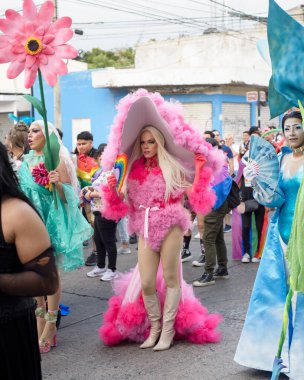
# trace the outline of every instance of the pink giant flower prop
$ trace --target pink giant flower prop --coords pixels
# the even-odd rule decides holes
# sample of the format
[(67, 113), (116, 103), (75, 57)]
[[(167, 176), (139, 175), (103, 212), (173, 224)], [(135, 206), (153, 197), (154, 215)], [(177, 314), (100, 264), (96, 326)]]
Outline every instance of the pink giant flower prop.
[(30, 88), (34, 84), (37, 74), (39, 68), (44, 78), (49, 85), (54, 86), (57, 81), (57, 75), (63, 75), (67, 73), (67, 68), (66, 63), (61, 59), (69, 59), (77, 57), (77, 50), (73, 47), (65, 43), (72, 38), (73, 32), (70, 28), (72, 21), (70, 17), (62, 17), (53, 23), (52, 20), (54, 13), (54, 5), (52, 1), (47, 1), (42, 4), (38, 12), (33, 0), (24, 0), (23, 5), (23, 16), (13, 9), (8, 9), (5, 13), (6, 18), (0, 20), (0, 29), (3, 33), (0, 37), (0, 63), (4, 63), (11, 62), (7, 71), (7, 77), (11, 79), (15, 78), (25, 69), (25, 87)]

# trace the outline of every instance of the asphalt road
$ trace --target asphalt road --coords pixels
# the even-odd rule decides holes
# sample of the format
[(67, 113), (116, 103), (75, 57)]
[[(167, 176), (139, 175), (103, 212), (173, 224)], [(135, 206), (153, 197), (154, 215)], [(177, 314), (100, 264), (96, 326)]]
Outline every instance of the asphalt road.
[[(185, 342), (178, 342), (169, 350), (162, 352), (154, 352), (149, 349), (145, 350), (139, 349), (138, 344), (125, 343), (115, 347), (106, 347), (99, 339), (97, 330), (102, 320), (102, 312), (106, 310), (108, 300), (112, 294), (111, 284), (102, 282), (97, 278), (87, 278), (86, 273), (90, 268), (84, 267), (74, 272), (62, 274), (63, 295), (62, 302), (70, 307), (71, 311), (70, 315), (62, 318), (61, 328), (58, 333), (58, 346), (49, 353), (42, 356), (43, 379), (48, 380), (94, 380), (109, 379), (114, 380), (137, 379), (152, 380), (156, 379), (169, 380), (178, 379), (229, 380), (270, 379), (270, 373), (249, 369), (240, 366), (233, 361), (235, 351), (241, 331), (258, 265), (254, 263), (246, 264), (229, 260), (230, 280), (217, 280), (215, 285), (204, 288), (194, 288), (197, 296), (210, 312), (217, 312), (222, 314), (224, 318), (220, 328), (222, 332), (222, 339), (220, 343), (204, 345), (196, 345)], [(135, 265), (137, 259), (136, 246), (132, 245), (132, 253), (118, 256), (117, 266), (120, 271), (126, 271)], [(184, 278), (188, 283), (201, 276), (202, 268), (192, 267), (191, 262), (183, 263)], [(192, 240), (191, 249), (195, 259), (199, 256), (199, 240)], [(231, 257), (231, 234), (227, 233), (226, 238), (229, 255)], [(86, 257), (90, 250), (86, 249)], [(282, 380), (287, 378), (282, 375)]]

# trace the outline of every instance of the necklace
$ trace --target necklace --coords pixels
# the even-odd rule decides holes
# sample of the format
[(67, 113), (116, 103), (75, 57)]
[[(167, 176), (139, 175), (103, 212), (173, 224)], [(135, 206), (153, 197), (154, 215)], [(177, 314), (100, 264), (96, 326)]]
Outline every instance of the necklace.
[(303, 153), (304, 151), (304, 146), (303, 146), (293, 149), (293, 152), (296, 153)]

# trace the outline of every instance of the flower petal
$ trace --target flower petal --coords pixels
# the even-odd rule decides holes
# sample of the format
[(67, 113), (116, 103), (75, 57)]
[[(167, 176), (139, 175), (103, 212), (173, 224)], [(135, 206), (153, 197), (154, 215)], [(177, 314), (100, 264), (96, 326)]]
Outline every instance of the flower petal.
[(54, 3), (51, 1), (45, 1), (41, 6), (39, 11), (38, 14), (37, 20), (38, 24), (44, 26), (45, 30), (47, 30), (47, 29), (51, 23), (54, 13)]
[(35, 30), (35, 24), (33, 22), (27, 21), (25, 25), (25, 30), (26, 34), (33, 34)]
[(30, 69), (36, 62), (36, 60), (37, 60), (35, 56), (28, 55), (26, 56), (25, 67), (26, 69)]
[(55, 38), (51, 44), (51, 46), (61, 45), (64, 44), (73, 37), (73, 32), (71, 29), (67, 28), (64, 28), (57, 31)]
[(8, 46), (8, 44), (10, 41), (10, 37), (5, 35), (0, 35), (0, 49), (1, 49)]
[(43, 43), (47, 45), (48, 44), (54, 40), (55, 36), (54, 34), (47, 34), (45, 35), (44, 35), (43, 39)]
[(70, 28), (70, 27), (72, 24), (72, 19), (69, 17), (65, 16), (60, 18), (53, 23), (51, 25), (48, 31), (48, 34), (55, 34), (59, 29), (66, 28)]
[(24, 69), (24, 63), (18, 62), (17, 60), (12, 62), (11, 63), (8, 68), (7, 72), (7, 76), (9, 79), (13, 79), (17, 77)]
[(53, 87), (56, 85), (57, 81), (57, 74), (52, 70), (52, 66), (48, 64), (49, 65), (44, 65), (40, 66), (40, 69), (43, 76), (46, 81), (49, 85)]
[(7, 9), (5, 13), (6, 18), (10, 21), (9, 22), (13, 23), (16, 28), (24, 23), (24, 18), (16, 11), (12, 9)]
[(8, 46), (0, 50), (0, 63), (6, 63), (15, 60), (16, 56), (12, 53), (11, 48), (11, 46)]
[(76, 58), (78, 56), (78, 52), (77, 49), (70, 45), (66, 44), (62, 45), (61, 45), (54, 47), (55, 51), (55, 55), (59, 58), (70, 59)]
[(31, 88), (33, 85), (35, 81), (37, 74), (38, 67), (38, 63), (36, 63), (29, 69), (25, 68), (25, 88)]
[(36, 6), (32, 0), (24, 0), (23, 5), (23, 15), (26, 20), (32, 21), (36, 18), (37, 14), (37, 10)]
[(44, 35), (45, 30), (44, 26), (40, 25), (35, 31), (34, 33), (35, 35), (40, 37)]
[(0, 29), (4, 34), (8, 34), (9, 35), (15, 31), (14, 25), (7, 20), (5, 19), (0, 19)]
[(42, 52), (47, 55), (53, 55), (55, 52), (54, 48), (48, 45), (45, 45), (43, 48)]
[(48, 63), (48, 59), (46, 55), (41, 53), (38, 58), (39, 60), (39, 65), (42, 64), (42, 65), (46, 65)]
[(11, 48), (11, 51), (15, 54), (20, 54), (25, 52), (24, 46), (21, 45), (21, 44), (17, 44)]

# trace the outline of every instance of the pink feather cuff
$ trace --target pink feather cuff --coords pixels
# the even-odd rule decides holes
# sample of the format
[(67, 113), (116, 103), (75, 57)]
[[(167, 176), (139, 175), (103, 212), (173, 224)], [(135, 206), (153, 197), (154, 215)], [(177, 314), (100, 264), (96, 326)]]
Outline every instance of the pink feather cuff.
[(127, 204), (123, 202), (122, 198), (118, 195), (116, 191), (114, 191), (110, 190), (108, 186), (102, 186), (101, 189), (102, 198), (103, 202), (102, 203), (103, 205), (101, 211), (102, 215), (107, 219), (113, 220), (117, 222), (128, 214), (128, 206)]
[(210, 187), (210, 183), (213, 177), (213, 173), (211, 168), (204, 166), (201, 170), (198, 178), (193, 185), (190, 193), (188, 198), (192, 208), (195, 213), (206, 215), (211, 212), (214, 205), (216, 201), (216, 195), (214, 191)]

